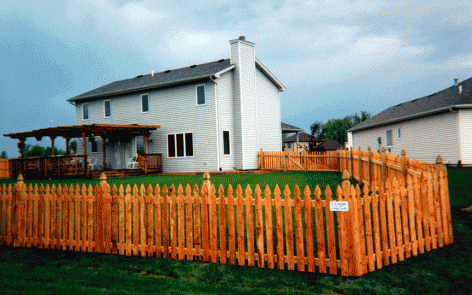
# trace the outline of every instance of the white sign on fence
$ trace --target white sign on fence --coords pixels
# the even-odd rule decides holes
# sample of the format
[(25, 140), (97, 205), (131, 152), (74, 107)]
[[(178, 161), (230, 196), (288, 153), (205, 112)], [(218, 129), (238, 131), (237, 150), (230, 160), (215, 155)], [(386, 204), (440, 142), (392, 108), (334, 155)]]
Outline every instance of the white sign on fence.
[(330, 210), (333, 211), (349, 211), (348, 204), (348, 202), (346, 201), (331, 201), (330, 204)]

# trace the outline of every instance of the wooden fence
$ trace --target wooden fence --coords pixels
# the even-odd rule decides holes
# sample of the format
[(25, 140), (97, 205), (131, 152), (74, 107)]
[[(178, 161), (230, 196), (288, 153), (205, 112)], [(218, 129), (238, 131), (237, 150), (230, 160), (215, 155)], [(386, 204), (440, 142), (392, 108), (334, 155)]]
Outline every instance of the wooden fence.
[[(348, 149), (344, 150), (320, 152), (268, 152), (261, 150), (258, 154), (259, 166), (259, 170), (284, 171), (326, 171), (341, 172), (346, 170), (350, 176), (362, 183), (370, 184), (374, 178), (381, 179), (385, 185), (387, 178), (395, 177), (398, 179), (402, 178), (405, 184), (407, 175), (415, 175), (419, 176), (423, 173), (434, 173), (437, 169), (437, 165), (422, 162), (407, 158), (405, 150), (402, 150), (402, 156), (396, 156), (387, 154), (385, 148), (382, 149), (382, 153), (371, 152), (370, 146), (368, 151), (362, 151), (359, 146), (359, 150)], [(442, 165), (443, 161), (439, 155), (436, 164)]]
[(10, 164), (8, 159), (0, 159), (0, 178), (9, 178), (11, 177), (10, 172)]
[[(333, 193), (328, 185), (323, 193), (318, 186), (313, 191), (307, 186), (301, 192), (297, 185), (292, 191), (286, 185), (281, 193), (278, 185), (272, 190), (267, 185), (263, 192), (258, 184), (253, 190), (249, 185), (244, 189), (239, 184), (234, 192), (230, 184), (226, 191), (220, 184), (217, 192), (207, 175), (202, 187), (164, 186), (110, 187), (102, 173), (100, 184), (95, 187), (63, 186), (27, 186), (20, 175), (14, 187), (4, 185), (1, 191), (0, 243), (8, 245), (127, 255), (134, 255), (217, 262), (261, 267), (324, 273), (357, 276), (453, 242), (445, 169), (438, 169), (434, 174), (408, 175), (406, 185), (394, 178), (387, 179), (386, 184), (377, 186), (379, 179), (374, 179), (370, 190), (368, 185), (354, 187), (349, 185), (347, 171), (343, 175), (343, 183)], [(331, 211), (332, 200), (347, 202), (348, 211)]]

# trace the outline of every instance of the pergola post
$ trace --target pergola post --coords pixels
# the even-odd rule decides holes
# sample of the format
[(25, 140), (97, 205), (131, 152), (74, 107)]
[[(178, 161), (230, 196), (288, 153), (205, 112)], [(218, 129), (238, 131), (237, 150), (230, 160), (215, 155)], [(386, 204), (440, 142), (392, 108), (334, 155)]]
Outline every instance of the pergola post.
[(23, 138), (19, 138), (19, 143), (17, 145), (18, 148), (20, 153), (20, 158), (24, 158), (26, 156), (24, 155), (25, 141), (27, 139)]
[(143, 146), (144, 154), (147, 154), (147, 138), (148, 134), (144, 133), (143, 136)]
[(86, 133), (84, 132), (82, 132), (83, 144), (83, 155), (86, 156), (87, 154), (87, 150), (86, 137)]
[(105, 170), (106, 166), (106, 136), (105, 134), (101, 134), (100, 136), (102, 139), (102, 149), (103, 165), (103, 170)]
[(49, 136), (51, 140), (51, 146), (52, 152), (52, 156), (55, 156), (55, 154), (54, 141), (56, 137), (54, 136)]

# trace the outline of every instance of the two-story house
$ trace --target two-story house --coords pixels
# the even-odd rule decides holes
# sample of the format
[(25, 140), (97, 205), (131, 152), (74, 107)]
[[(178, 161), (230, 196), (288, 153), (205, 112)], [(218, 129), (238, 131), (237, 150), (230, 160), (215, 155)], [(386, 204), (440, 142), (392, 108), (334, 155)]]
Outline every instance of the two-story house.
[[(150, 133), (146, 146), (147, 153), (162, 153), (163, 172), (184, 172), (257, 169), (257, 154), (259, 150), (280, 151), (281, 134), (280, 93), (286, 89), (279, 81), (255, 56), (255, 44), (242, 37), (230, 41), (231, 57), (227, 59), (144, 75), (111, 83), (68, 99), (76, 108), (76, 125), (101, 124), (123, 124), (156, 125), (161, 127)], [(143, 151), (143, 138), (125, 136), (106, 139), (105, 151), (106, 155), (106, 166), (113, 169), (125, 168), (127, 161)], [(103, 143), (101, 137), (87, 141), (86, 151), (91, 160), (101, 164), (103, 157)], [(78, 140), (78, 153), (83, 153), (83, 144)]]

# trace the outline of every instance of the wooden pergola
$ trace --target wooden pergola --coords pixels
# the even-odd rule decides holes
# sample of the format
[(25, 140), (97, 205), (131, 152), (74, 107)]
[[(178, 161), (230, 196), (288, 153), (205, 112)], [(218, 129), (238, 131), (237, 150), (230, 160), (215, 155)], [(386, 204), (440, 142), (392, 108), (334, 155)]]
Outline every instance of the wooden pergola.
[(144, 153), (147, 153), (147, 139), (152, 131), (160, 127), (157, 125), (146, 125), (128, 124), (124, 125), (116, 124), (90, 124), (88, 125), (60, 126), (34, 130), (25, 132), (4, 134), (4, 136), (19, 140), (18, 146), (20, 154), (20, 158), (23, 159), (25, 155), (24, 154), (25, 142), (27, 138), (32, 137), (39, 141), (44, 137), (49, 137), (51, 141), (52, 156), (55, 156), (54, 140), (58, 137), (63, 137), (66, 142), (66, 153), (69, 154), (69, 143), (71, 138), (82, 138), (83, 142), (83, 155), (87, 156), (87, 148), (86, 141), (88, 137), (101, 136), (103, 143), (103, 167), (106, 168), (106, 139), (139, 136), (143, 136), (143, 143)]

